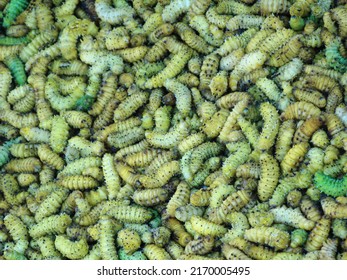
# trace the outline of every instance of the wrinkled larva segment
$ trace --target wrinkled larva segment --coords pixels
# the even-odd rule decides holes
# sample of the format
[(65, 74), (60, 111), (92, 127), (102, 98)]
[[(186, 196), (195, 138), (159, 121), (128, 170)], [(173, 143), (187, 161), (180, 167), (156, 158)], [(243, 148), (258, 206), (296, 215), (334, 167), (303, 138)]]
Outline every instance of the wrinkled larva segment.
[(290, 2), (286, 0), (261, 0), (260, 3), (260, 10), (261, 14), (265, 15), (269, 15), (273, 13), (276, 14), (283, 13), (287, 11), (289, 7)]
[(280, 169), (279, 170), (279, 165), (276, 159), (272, 156), (268, 154), (262, 154), (259, 159), (261, 171), (260, 172), (260, 178), (258, 188), (258, 195), (261, 201), (265, 201), (269, 199), (272, 195), (276, 187), (278, 182)]
[(111, 0), (56, 0), (50, 1), (0, 0), (1, 21), (0, 56), (0, 214), (0, 259), (37, 259), (156, 260), (183, 259), (264, 260), (345, 259), (347, 228), (347, 157), (346, 60), (347, 16), (346, 0), (219, 0)]

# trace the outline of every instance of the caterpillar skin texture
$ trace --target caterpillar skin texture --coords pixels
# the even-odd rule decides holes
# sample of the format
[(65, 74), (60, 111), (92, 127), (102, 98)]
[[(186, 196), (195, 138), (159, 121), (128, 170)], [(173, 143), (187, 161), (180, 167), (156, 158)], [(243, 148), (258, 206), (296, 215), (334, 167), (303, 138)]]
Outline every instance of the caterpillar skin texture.
[(272, 195), (277, 185), (279, 177), (280, 169), (279, 171), (279, 166), (275, 158), (274, 158), (270, 155), (266, 154), (262, 154), (260, 157), (260, 169), (261, 167), (260, 175), (260, 179), (258, 187), (258, 195), (261, 201), (265, 201), (269, 199)]
[(88, 247), (87, 240), (83, 238), (77, 241), (70, 241), (67, 237), (62, 235), (58, 235), (55, 240), (55, 246), (58, 251), (62, 253), (62, 255), (68, 258), (74, 260), (81, 259), (87, 255), (88, 251)]
[(346, 259), (347, 239), (346, 211), (347, 131), (346, 104), (347, 74), (347, 15), (346, 0), (219, 0), (85, 0), (0, 0), (0, 217), (0, 259), (95, 260), (225, 260), (244, 259), (267, 260)]
[(265, 244), (279, 250), (288, 247), (290, 239), (290, 235), (286, 232), (277, 229), (272, 227), (256, 227), (258, 228), (247, 229), (245, 232), (244, 238), (250, 241), (255, 242), (262, 244)]
[(279, 116), (274, 106), (273, 106), (269, 103), (262, 103), (260, 107), (260, 112), (263, 117), (264, 121), (264, 124), (262, 132), (259, 137), (257, 145), (257, 148), (262, 151), (264, 151), (270, 149), (274, 144), (279, 128)]
[(27, 8), (30, 2), (31, 1), (25, 0), (13, 0), (11, 1), (10, 1), (6, 9), (6, 12), (3, 21), (3, 26), (6, 28), (8, 28), (15, 20), (19, 15), (21, 13)]
[(319, 189), (322, 192), (332, 197), (345, 196), (347, 192), (347, 178), (345, 175), (343, 178), (339, 179), (334, 178), (328, 175), (326, 175), (322, 172), (316, 172), (314, 178), (314, 183), (315, 187)]

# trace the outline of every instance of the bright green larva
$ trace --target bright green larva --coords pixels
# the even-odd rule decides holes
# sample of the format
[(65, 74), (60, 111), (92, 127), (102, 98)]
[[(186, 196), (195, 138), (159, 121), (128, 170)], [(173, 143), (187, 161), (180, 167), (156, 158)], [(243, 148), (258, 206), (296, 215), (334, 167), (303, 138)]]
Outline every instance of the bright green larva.
[(319, 189), (322, 192), (327, 195), (335, 197), (342, 196), (346, 196), (347, 192), (347, 176), (345, 176), (339, 179), (338, 178), (334, 178), (319, 171), (315, 173), (314, 179), (314, 183), (315, 187)]
[(308, 235), (307, 231), (306, 231), (303, 229), (296, 229), (291, 232), (291, 238), (290, 247), (295, 248), (299, 247), (304, 245), (307, 239)]
[(346, 72), (347, 70), (347, 59), (343, 56), (341, 54), (339, 48), (341, 44), (336, 38), (335, 40), (330, 43), (326, 48), (325, 53), (327, 61), (332, 68), (342, 73)]
[(28, 6), (30, 2), (30, 0), (11, 0), (8, 5), (4, 14), (3, 25), (3, 27), (7, 28), (12, 25), (12, 24), (15, 20)]
[(13, 56), (6, 58), (5, 63), (10, 70), (12, 75), (14, 78), (17, 84), (21, 86), (25, 84), (27, 80), (27, 73), (26, 75), (24, 64), (18, 56)]

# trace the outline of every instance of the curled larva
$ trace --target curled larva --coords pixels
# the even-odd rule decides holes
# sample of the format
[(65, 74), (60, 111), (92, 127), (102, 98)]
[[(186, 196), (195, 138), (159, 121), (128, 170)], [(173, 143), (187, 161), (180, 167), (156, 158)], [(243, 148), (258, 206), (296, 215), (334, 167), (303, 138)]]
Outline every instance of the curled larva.
[(241, 79), (243, 75), (250, 73), (250, 72), (260, 68), (265, 62), (267, 57), (265, 53), (259, 50), (256, 50), (256, 51), (246, 54), (235, 67), (233, 71), (231, 73), (229, 79), (229, 86), (234, 92), (237, 88), (237, 84)]
[(192, 101), (191, 93), (188, 87), (187, 87), (181, 83), (176, 80), (172, 79), (167, 79), (164, 83), (164, 87), (168, 90), (174, 93), (176, 100), (176, 106), (183, 116), (187, 116), (189, 113), (191, 109)]
[(296, 167), (304, 158), (304, 157), (308, 151), (309, 145), (307, 142), (301, 142), (297, 144), (296, 144), (291, 148), (288, 150), (280, 164), (283, 174), (287, 174), (293, 171)]
[(130, 96), (126, 99), (120, 104), (119, 105), (114, 112), (114, 120), (124, 120), (131, 116), (138, 109), (145, 104), (148, 99), (148, 93), (143, 91), (141, 91)]
[(84, 238), (80, 238), (82, 239), (76, 241), (72, 241), (65, 236), (63, 235), (58, 235), (55, 239), (55, 246), (56, 248), (61, 254), (69, 259), (78, 260), (76, 259), (81, 259), (86, 256), (89, 250), (88, 244), (86, 239)]
[(188, 184), (183, 181), (177, 186), (177, 187), (175, 192), (168, 202), (168, 203), (166, 207), (167, 211), (167, 214), (171, 216), (171, 217), (175, 217), (177, 209), (188, 204), (190, 195), (190, 188)]
[(322, 192), (330, 196), (336, 197), (341, 196), (345, 196), (347, 192), (347, 176), (345, 176), (339, 179), (340, 178), (334, 178), (328, 175), (327, 175), (320, 171), (319, 171), (315, 173), (314, 179), (314, 183), (315, 187), (319, 189)]

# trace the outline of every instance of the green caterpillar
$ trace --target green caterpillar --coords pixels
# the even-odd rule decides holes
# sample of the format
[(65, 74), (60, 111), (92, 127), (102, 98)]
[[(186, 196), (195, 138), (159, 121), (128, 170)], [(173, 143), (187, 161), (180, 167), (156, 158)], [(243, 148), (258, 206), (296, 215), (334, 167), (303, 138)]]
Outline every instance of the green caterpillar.
[(119, 259), (122, 260), (147, 260), (147, 258), (142, 251), (135, 251), (134, 253), (130, 254), (126, 254), (125, 250), (122, 248), (118, 250)]
[(0, 39), (0, 45), (7, 46), (11, 46), (15, 45), (26, 44), (30, 42), (30, 39), (26, 36), (17, 38), (15, 37), (1, 36)]
[(325, 53), (328, 64), (335, 70), (340, 72), (343, 73), (347, 71), (347, 59), (342, 56), (339, 50), (341, 43), (339, 40), (335, 39), (329, 44), (326, 47)]
[(76, 107), (76, 110), (84, 112), (89, 111), (92, 106), (95, 100), (95, 97), (89, 96), (90, 95), (85, 95), (81, 97), (76, 101), (75, 109)]
[(18, 56), (12, 56), (10, 57), (9, 57), (4, 61), (6, 65), (9, 69), (17, 84), (21, 86), (25, 84), (27, 79), (24, 64)]
[(100, 79), (99, 75), (92, 75), (89, 79), (89, 83), (86, 90), (86, 94), (80, 97), (76, 102), (75, 106), (76, 110), (85, 112), (91, 109), (91, 108), (95, 101), (98, 90), (99, 91), (101, 83), (101, 79)]
[(314, 183), (315, 187), (325, 194), (334, 197), (343, 196), (347, 195), (347, 175), (346, 175), (342, 178), (339, 179), (331, 177), (332, 176), (327, 175), (320, 171), (319, 171), (315, 173), (314, 179)]
[(3, 27), (8, 28), (15, 20), (28, 6), (30, 2), (30, 0), (11, 0), (8, 5), (5, 11), (3, 22)]

